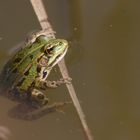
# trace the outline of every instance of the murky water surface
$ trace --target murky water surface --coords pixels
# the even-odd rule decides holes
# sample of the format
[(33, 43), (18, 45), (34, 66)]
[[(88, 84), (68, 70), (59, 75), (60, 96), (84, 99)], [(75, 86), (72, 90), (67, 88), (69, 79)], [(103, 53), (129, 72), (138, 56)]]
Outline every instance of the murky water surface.
[[(93, 134), (94, 134), (95, 140), (140, 140), (140, 108), (140, 90), (139, 86), (140, 80), (140, 52), (140, 38), (139, 40), (140, 32), (140, 7), (139, 9), (140, 2), (135, 0), (133, 1), (127, 0), (76, 0), (78, 1), (70, 0), (49, 0), (45, 2), (45, 6), (49, 15), (49, 19), (52, 25), (57, 32), (57, 36), (68, 39), (71, 46), (66, 57), (67, 66), (70, 74), (73, 79), (73, 83), (82, 106), (86, 115), (86, 118)], [(63, 140), (85, 140), (85, 136), (73, 105), (66, 106), (63, 110), (65, 114), (57, 112), (46, 115), (37, 120), (29, 121), (12, 118), (8, 112), (18, 104), (3, 97), (0, 97), (0, 125), (8, 128), (8, 135), (10, 140), (22, 140), (29, 139), (37, 140), (41, 139), (56, 140), (62, 139)], [(1, 69), (5, 62), (9, 57), (10, 50), (24, 40), (26, 34), (33, 30), (40, 29), (40, 27), (29, 1), (23, 0), (24, 1), (15, 0), (13, 1), (0, 1), (0, 37), (2, 38), (0, 41), (0, 59)], [(48, 91), (49, 98), (53, 101), (61, 101), (70, 100), (68, 93), (64, 85), (57, 89)], [(49, 78), (54, 78), (53, 73)]]

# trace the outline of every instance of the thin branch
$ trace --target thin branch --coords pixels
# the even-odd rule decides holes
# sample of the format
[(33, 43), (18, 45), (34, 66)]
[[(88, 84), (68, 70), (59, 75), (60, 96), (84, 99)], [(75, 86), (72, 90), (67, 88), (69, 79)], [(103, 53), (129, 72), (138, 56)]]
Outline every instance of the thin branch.
[[(72, 84), (66, 84), (67, 87), (72, 100), (77, 112), (82, 125), (86, 135), (88, 139), (89, 140), (93, 140), (93, 136), (92, 136), (89, 128), (86, 121), (84, 113), (80, 105), (78, 98), (77, 98), (75, 90)], [(54, 32), (48, 20), (48, 17), (43, 4), (42, 0), (30, 0), (31, 3), (33, 7), (39, 21), (42, 28), (43, 29), (49, 29), (49, 33), (50, 32), (52, 33), (52, 37), (55, 38)], [(70, 77), (69, 76), (68, 71), (65, 64), (65, 60), (64, 59), (58, 64), (60, 69), (60, 70), (63, 77), (64, 78)]]

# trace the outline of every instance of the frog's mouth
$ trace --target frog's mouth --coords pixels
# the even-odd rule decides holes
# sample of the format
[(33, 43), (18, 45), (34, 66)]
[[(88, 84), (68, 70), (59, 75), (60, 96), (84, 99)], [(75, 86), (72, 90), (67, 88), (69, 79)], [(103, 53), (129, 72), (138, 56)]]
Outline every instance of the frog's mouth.
[(53, 63), (52, 61), (51, 67), (55, 66), (60, 60), (61, 62), (61, 60), (65, 55), (67, 51), (68, 48), (66, 48), (63, 53), (59, 54), (55, 59)]

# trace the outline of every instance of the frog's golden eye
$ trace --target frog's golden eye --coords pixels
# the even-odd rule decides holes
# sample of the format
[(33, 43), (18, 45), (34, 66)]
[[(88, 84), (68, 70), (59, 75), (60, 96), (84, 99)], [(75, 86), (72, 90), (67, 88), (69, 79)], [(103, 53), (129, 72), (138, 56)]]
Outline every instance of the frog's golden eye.
[(54, 49), (53, 47), (50, 47), (46, 49), (46, 51), (48, 54), (52, 54)]

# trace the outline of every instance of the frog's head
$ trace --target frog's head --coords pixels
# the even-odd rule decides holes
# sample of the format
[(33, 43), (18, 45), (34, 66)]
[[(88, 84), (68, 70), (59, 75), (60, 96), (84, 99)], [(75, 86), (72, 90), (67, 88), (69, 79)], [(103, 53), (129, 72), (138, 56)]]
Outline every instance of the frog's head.
[(62, 39), (53, 39), (49, 40), (47, 44), (44, 49), (46, 50), (44, 50), (48, 59), (48, 67), (52, 67), (58, 63), (65, 55), (68, 49), (68, 42), (66, 40)]

